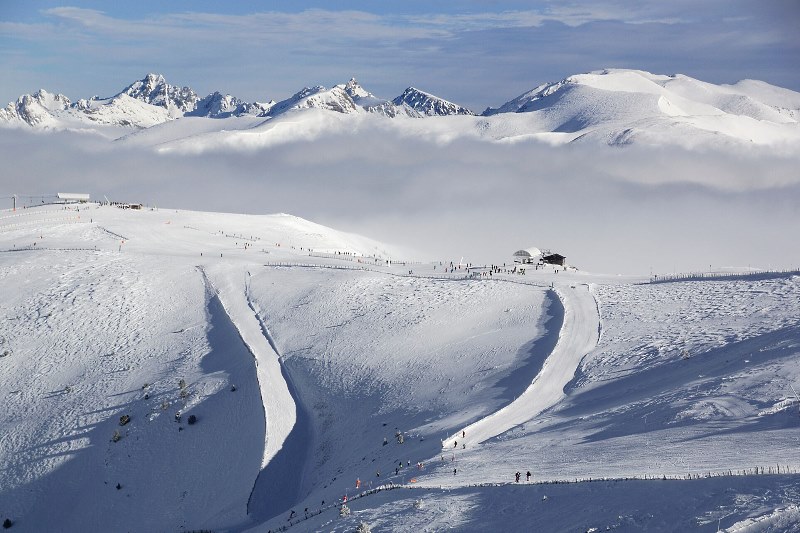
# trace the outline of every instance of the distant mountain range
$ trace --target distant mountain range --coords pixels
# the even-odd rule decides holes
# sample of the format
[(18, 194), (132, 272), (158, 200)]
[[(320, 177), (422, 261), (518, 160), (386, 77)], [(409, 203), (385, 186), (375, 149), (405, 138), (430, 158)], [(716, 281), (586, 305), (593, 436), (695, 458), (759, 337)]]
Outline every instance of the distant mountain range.
[[(73, 102), (63, 94), (53, 94), (43, 90), (21, 96), (0, 111), (0, 125), (57, 130), (91, 130), (114, 138), (186, 117), (225, 119), (244, 117), (261, 120), (246, 126), (251, 128), (284, 115), (314, 109), (345, 115), (370, 114), (391, 118), (415, 118), (465, 116), (470, 120), (453, 123), (453, 133), (499, 140), (534, 138), (555, 144), (591, 140), (610, 145), (622, 145), (636, 142), (694, 145), (744, 142), (761, 145), (800, 141), (800, 93), (754, 80), (745, 80), (733, 85), (715, 85), (683, 75), (658, 75), (636, 70), (611, 69), (570, 76), (558, 82), (543, 84), (495, 108), (489, 107), (481, 114), (411, 86), (394, 99), (382, 99), (367, 91), (354, 79), (331, 88), (321, 86), (307, 87), (282, 101), (248, 102), (217, 92), (201, 98), (191, 88), (170, 85), (161, 74), (149, 74), (109, 98), (94, 97)], [(204, 135), (216, 129), (212, 124), (199, 127)], [(218, 130), (231, 130), (230, 124)]]

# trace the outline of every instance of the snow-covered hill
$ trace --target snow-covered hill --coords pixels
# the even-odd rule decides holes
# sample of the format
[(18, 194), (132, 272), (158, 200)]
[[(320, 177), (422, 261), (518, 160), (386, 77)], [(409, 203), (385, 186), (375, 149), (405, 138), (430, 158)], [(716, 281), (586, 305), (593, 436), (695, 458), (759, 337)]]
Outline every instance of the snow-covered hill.
[[(663, 76), (635, 70), (611, 69), (568, 77), (560, 82), (541, 85), (496, 108), (484, 110), (483, 116), (495, 116), (511, 113), (528, 113), (527, 123), (542, 132), (566, 134), (571, 139), (591, 139), (610, 144), (625, 144), (641, 140), (650, 143), (675, 144), (689, 136), (690, 141), (717, 136), (730, 141), (743, 141), (756, 144), (770, 144), (783, 141), (795, 142), (799, 139), (798, 116), (800, 112), (800, 94), (760, 83), (756, 84), (741, 82), (741, 86), (720, 86), (704, 82), (683, 75)], [(501, 137), (508, 124), (493, 122), (489, 124)]]
[[(89, 204), (0, 211), (0, 436), (0, 520), (8, 519), (15, 531), (213, 530), (218, 531), (352, 531), (363, 521), (377, 531), (590, 531), (611, 529), (661, 531), (791, 531), (800, 527), (796, 496), (800, 463), (798, 401), (791, 389), (800, 377), (800, 277), (787, 275), (649, 284), (646, 279), (596, 275), (555, 267), (471, 267), (448, 260), (411, 264), (409, 252), (288, 215), (255, 216), (154, 209), (135, 210)], [(346, 496), (351, 514), (341, 517), (339, 507)]]

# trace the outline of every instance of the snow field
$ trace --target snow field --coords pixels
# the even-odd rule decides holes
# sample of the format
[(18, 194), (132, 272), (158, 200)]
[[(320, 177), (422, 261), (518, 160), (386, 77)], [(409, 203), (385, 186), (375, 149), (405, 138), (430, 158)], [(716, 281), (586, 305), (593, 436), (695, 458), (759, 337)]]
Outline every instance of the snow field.
[[(570, 531), (608, 528), (651, 531), (702, 530), (781, 531), (797, 527), (795, 476), (782, 473), (800, 467), (797, 403), (789, 391), (799, 376), (799, 277), (635, 285), (626, 279), (562, 271), (552, 291), (553, 272), (470, 280), (446, 278), (430, 265), (385, 268), (357, 271), (329, 268), (354, 263), (306, 255), (308, 249), (371, 253), (388, 247), (285, 215), (253, 216), (162, 210), (133, 211), (89, 205), (55, 220), (51, 208), (26, 209), (19, 218), (0, 212), (0, 356), (0, 513), (13, 519), (19, 531), (160, 530), (198, 529), (272, 531), (306, 515), (324, 511), (294, 526), (293, 531), (350, 531), (363, 519), (379, 530), (443, 530)], [(554, 480), (702, 475), (781, 466), (781, 475), (553, 484)], [(340, 519), (333, 502), (387, 482), (404, 486), (351, 501), (352, 516)], [(529, 470), (538, 485), (514, 486), (513, 472)], [(466, 427), (468, 435), (452, 450), (448, 444)]]
[[(2, 294), (9, 295), (4, 306), (4, 338), (13, 351), (0, 368), (4, 398), (1, 484), (4, 488), (4, 501), (14, 502), (3, 510), (16, 518), (21, 530), (107, 530), (134, 523), (145, 529), (178, 528), (194, 524), (229, 524), (245, 518), (246, 503), (263, 451), (263, 416), (251, 355), (233, 343), (238, 338), (218, 304), (206, 299), (200, 275), (165, 261), (141, 262), (112, 253), (44, 251), (3, 254)], [(216, 461), (218, 450), (234, 443), (239, 451), (224, 462)], [(23, 269), (13, 273), (4, 264), (26, 256)], [(194, 427), (185, 425), (190, 413), (200, 420)], [(123, 413), (132, 418), (126, 426), (117, 424)], [(187, 383), (184, 394), (178, 384), (182, 378)], [(174, 421), (178, 410), (183, 414), (182, 423)], [(229, 392), (230, 383), (237, 383), (237, 393)], [(40, 282), (32, 286), (25, 283), (27, 277)], [(112, 443), (115, 430), (122, 438)]]

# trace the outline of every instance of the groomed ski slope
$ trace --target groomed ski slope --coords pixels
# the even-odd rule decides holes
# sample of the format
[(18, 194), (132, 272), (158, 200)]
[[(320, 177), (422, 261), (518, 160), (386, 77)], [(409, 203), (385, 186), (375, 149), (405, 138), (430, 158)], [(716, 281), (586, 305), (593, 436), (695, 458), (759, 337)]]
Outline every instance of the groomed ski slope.
[(568, 285), (560, 285), (555, 292), (560, 300), (563, 308), (562, 324), (556, 345), (545, 361), (542, 369), (523, 393), (510, 404), (465, 428), (451, 437), (442, 444), (445, 449), (456, 448), (459, 440), (464, 444), (481, 443), (535, 417), (540, 413), (557, 404), (565, 396), (564, 389), (575, 374), (581, 360), (598, 343), (600, 330), (600, 319), (597, 305), (591, 293), (589, 285)]
[[(445, 274), (439, 263), (392, 267), (355, 256), (309, 257), (307, 249), (372, 253), (385, 246), (282, 214), (262, 217), (163, 210), (132, 211), (89, 205), (76, 210), (50, 206), (0, 214), (0, 389), (5, 409), (0, 412), (0, 516), (14, 520), (14, 531), (160, 530), (273, 531), (294, 523), (292, 531), (352, 531), (362, 519), (379, 531), (442, 530), (568, 531), (613, 528), (656, 531), (790, 530), (796, 526), (797, 470), (800, 466), (798, 404), (789, 387), (800, 379), (800, 277), (640, 285), (629, 279), (551, 270), (466, 279), (464, 269)], [(645, 476), (653, 479), (548, 485), (552, 482)], [(529, 470), (538, 485), (515, 486), (513, 472)], [(362, 491), (388, 484), (403, 488), (351, 499)], [(336, 505), (349, 495), (353, 515), (340, 519)], [(462, 430), (467, 439), (448, 449)], [(687, 480), (710, 473), (727, 476)]]

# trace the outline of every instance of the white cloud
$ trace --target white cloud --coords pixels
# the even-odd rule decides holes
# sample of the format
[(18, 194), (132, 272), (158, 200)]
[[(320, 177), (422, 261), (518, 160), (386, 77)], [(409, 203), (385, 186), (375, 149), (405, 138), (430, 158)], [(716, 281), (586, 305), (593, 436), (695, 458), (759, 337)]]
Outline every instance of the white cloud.
[(800, 182), (797, 155), (777, 157), (766, 151), (693, 153), (682, 149), (612, 148), (585, 145), (555, 148), (528, 142), (510, 145), (463, 139), (441, 144), (365, 125), (352, 132), (325, 134), (314, 141), (301, 141), (255, 150), (189, 154), (158, 154), (153, 151), (64, 134), (28, 135), (0, 130), (0, 157), (17, 162), (0, 177), (0, 189), (21, 194), (38, 194), (66, 190), (90, 191), (93, 195), (188, 209), (253, 213), (288, 212), (346, 231), (353, 231), (391, 243), (423, 250), (428, 256), (450, 258), (463, 255), (476, 261), (502, 262), (514, 249), (534, 245), (558, 249), (583, 270), (647, 274), (651, 265), (659, 272), (696, 269), (708, 264), (734, 266), (763, 262), (763, 266), (799, 266), (800, 255), (791, 238), (800, 231)]

